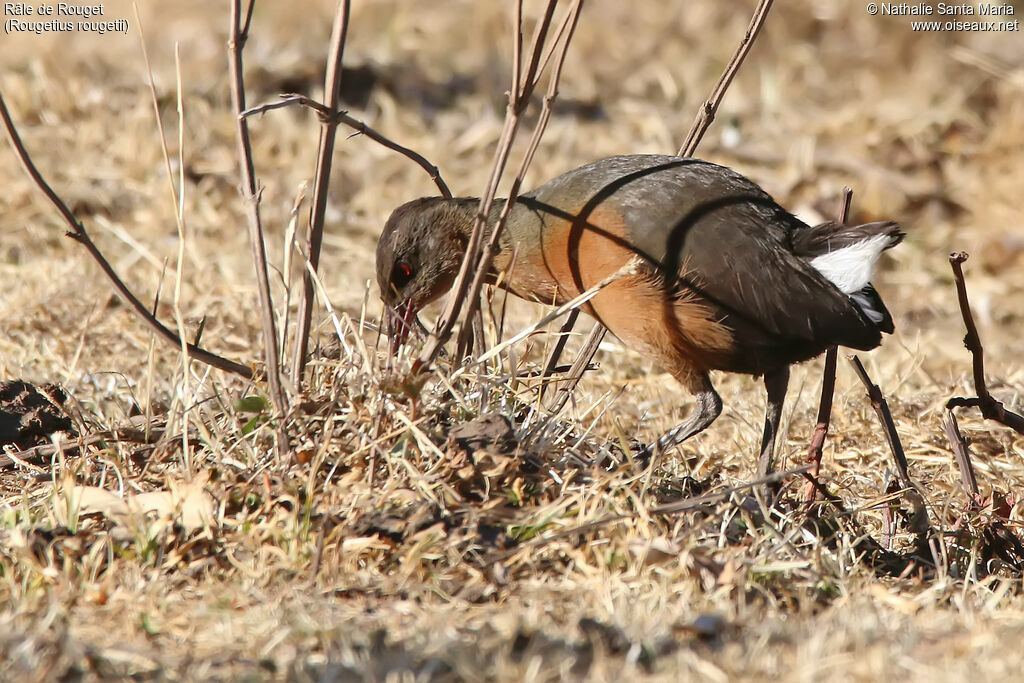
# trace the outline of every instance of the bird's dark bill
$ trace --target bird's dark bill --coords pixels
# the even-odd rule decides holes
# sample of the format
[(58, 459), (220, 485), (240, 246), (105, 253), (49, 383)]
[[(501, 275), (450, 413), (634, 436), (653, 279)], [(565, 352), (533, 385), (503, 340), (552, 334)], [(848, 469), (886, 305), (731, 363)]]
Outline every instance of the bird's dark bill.
[(408, 301), (400, 304), (395, 308), (388, 308), (388, 334), (390, 341), (390, 352), (392, 356), (396, 355), (400, 347), (405, 344), (414, 326), (418, 321), (412, 301)]

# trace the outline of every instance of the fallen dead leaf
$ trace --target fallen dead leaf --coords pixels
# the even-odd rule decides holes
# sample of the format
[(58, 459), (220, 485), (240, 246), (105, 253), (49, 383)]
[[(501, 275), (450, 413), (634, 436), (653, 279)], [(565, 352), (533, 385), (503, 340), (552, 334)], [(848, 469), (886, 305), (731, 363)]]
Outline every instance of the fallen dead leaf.
[(209, 474), (203, 473), (184, 485), (167, 490), (153, 491), (140, 494), (130, 494), (124, 498), (109, 490), (91, 486), (64, 486), (57, 495), (63, 500), (53, 506), (59, 518), (71, 510), (77, 510), (79, 515), (100, 514), (125, 527), (133, 517), (153, 513), (162, 518), (167, 517), (177, 522), (188, 531), (201, 528), (212, 520), (215, 508), (214, 500), (204, 488)]

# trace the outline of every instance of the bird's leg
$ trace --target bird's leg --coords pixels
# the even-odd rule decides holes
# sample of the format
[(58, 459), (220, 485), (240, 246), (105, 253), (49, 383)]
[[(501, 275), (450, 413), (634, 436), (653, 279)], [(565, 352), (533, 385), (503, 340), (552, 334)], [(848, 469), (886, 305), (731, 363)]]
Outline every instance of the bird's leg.
[(722, 411), (722, 402), (705, 372), (689, 377), (683, 383), (695, 393), (696, 403), (690, 415), (685, 421), (664, 434), (654, 442), (648, 445), (639, 452), (638, 458), (645, 461), (657, 454), (662, 453), (704, 430), (713, 423)]
[(783, 405), (787, 391), (789, 378), (789, 367), (784, 367), (783, 369), (764, 374), (764, 379), (767, 395), (766, 417), (758, 466), (758, 473), (761, 478), (773, 473), (775, 464), (774, 452), (775, 444), (779, 429)]

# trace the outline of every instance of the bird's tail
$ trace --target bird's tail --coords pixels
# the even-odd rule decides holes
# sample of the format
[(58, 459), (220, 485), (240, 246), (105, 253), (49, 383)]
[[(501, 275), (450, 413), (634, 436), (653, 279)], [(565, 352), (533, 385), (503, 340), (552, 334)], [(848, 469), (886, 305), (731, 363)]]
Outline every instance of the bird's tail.
[(839, 289), (851, 297), (861, 311), (884, 332), (891, 333), (893, 329), (893, 321), (881, 298), (870, 283), (874, 267), (882, 252), (899, 244), (905, 235), (894, 222), (878, 222), (859, 225), (850, 225), (828, 222), (817, 226), (800, 228), (793, 232), (793, 250)]

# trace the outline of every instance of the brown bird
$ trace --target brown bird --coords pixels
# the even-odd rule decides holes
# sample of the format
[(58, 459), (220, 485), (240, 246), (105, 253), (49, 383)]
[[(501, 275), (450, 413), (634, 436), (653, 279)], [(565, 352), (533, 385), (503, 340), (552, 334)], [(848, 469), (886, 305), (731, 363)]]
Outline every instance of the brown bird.
[[(629, 346), (662, 366), (697, 397), (690, 417), (645, 448), (644, 456), (665, 451), (707, 428), (721, 413), (722, 403), (708, 376), (711, 369), (765, 376), (767, 410), (758, 470), (763, 476), (773, 470), (774, 445), (789, 378), (789, 365), (813, 358), (834, 344), (867, 351), (880, 345), (882, 332), (893, 332), (893, 319), (869, 281), (879, 254), (901, 242), (903, 234), (894, 222), (879, 222), (856, 226), (831, 223), (810, 227), (783, 209), (758, 185), (728, 168), (696, 159), (657, 155), (627, 155), (603, 159), (565, 174), (514, 200), (489, 277), (514, 294), (528, 300), (557, 305), (572, 299), (632, 262), (635, 267), (594, 296), (582, 308)], [(451, 288), (469, 241), (479, 199), (430, 197), (413, 200), (396, 209), (387, 222), (377, 247), (377, 279), (386, 305), (413, 313)], [(496, 199), (486, 227), (489, 235), (506, 201)]]

